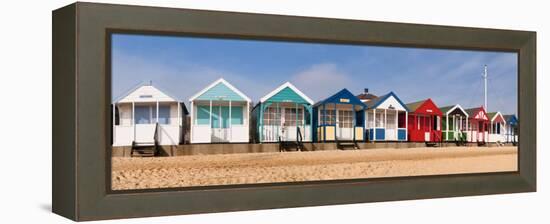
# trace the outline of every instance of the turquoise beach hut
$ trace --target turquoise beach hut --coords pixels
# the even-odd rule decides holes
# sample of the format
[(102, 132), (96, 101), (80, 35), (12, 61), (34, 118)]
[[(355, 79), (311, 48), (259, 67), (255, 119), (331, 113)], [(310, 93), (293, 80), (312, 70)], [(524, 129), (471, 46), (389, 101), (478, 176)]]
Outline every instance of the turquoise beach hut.
[(251, 100), (239, 90), (224, 79), (219, 79), (214, 82), (190, 98), (191, 111), (190, 140), (191, 143), (233, 143), (237, 142), (244, 143), (249, 143), (249, 111)]
[(312, 141), (311, 118), (313, 101), (296, 87), (290, 83), (286, 82), (269, 93), (260, 99), (259, 103), (252, 110), (252, 119), (254, 122), (253, 133), (255, 141), (260, 143), (284, 141), (296, 141), (299, 139), (306, 142)]

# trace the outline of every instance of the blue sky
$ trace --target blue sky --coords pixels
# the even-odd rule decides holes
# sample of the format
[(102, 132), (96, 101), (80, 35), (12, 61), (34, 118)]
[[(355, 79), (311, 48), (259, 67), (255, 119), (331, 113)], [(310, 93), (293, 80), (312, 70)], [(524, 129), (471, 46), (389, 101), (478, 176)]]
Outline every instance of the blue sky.
[(359, 94), (367, 87), (372, 94), (381, 95), (393, 91), (406, 103), (428, 98), (432, 98), (438, 106), (460, 104), (464, 107), (475, 107), (483, 104), (483, 82), (481, 76), (485, 63), (489, 68), (488, 91), (489, 111), (500, 111), (506, 114), (517, 113), (517, 54), (499, 52), (368, 46), (244, 40), (114, 34), (112, 42), (112, 59), (113, 99), (117, 98), (137, 85), (151, 81), (156, 86), (187, 104), (190, 97), (221, 76), (238, 88), (255, 102), (284, 82), (289, 81), (315, 101), (323, 99), (344, 88)]

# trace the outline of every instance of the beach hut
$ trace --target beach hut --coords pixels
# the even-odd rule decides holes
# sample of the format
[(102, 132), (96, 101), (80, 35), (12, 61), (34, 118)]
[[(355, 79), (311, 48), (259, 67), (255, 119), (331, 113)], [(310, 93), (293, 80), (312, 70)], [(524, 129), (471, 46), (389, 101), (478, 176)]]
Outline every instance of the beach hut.
[(439, 109), (431, 99), (427, 99), (416, 102), (406, 104), (409, 110), (408, 119), (408, 137), (409, 141), (414, 142), (429, 142), (433, 143), (442, 141), (441, 130), (441, 121), (442, 113)]
[(488, 133), (489, 119), (485, 110), (483, 106), (474, 108), (465, 109), (469, 117), (468, 129), (467, 134), (467, 140), (470, 142), (484, 143), (487, 142)]
[(510, 143), (517, 143), (518, 139), (518, 120), (516, 116), (512, 114), (513, 115), (504, 115), (504, 118), (507, 124), (505, 128), (505, 142)]
[(128, 146), (139, 145), (143, 146), (150, 145), (177, 145), (184, 142), (184, 134), (185, 117), (188, 113), (184, 104), (179, 102), (176, 98), (169, 95), (150, 84), (146, 84), (138, 86), (114, 101), (112, 106), (113, 140), (113, 146)]
[(455, 105), (447, 106), (439, 108), (443, 114), (442, 121), (442, 133), (444, 141), (466, 141), (466, 132), (468, 129), (468, 115), (464, 109), (458, 104)]
[(490, 120), (488, 142), (497, 142), (504, 143), (506, 140), (505, 130), (506, 128), (506, 123), (505, 119), (501, 113), (499, 112), (491, 112), (487, 114)]
[(365, 112), (365, 123), (368, 139), (372, 141), (407, 141), (407, 122), (408, 108), (397, 96), (393, 91), (380, 97), (373, 97), (367, 100), (359, 98), (367, 105), (367, 109)]
[(249, 143), (249, 111), (251, 100), (240, 91), (228, 82), (221, 78), (212, 83), (202, 90), (190, 98), (191, 112), (191, 126), (190, 130), (191, 138), (191, 143), (237, 143), (235, 142), (245, 143)]
[(313, 101), (296, 87), (290, 83), (286, 82), (269, 93), (260, 99), (259, 103), (252, 109), (252, 120), (254, 120), (254, 134), (255, 142), (263, 143), (266, 142), (291, 141), (299, 140), (308, 142), (312, 142), (311, 118)]
[(318, 142), (337, 141), (365, 141), (364, 122), (364, 110), (366, 109), (366, 105), (359, 99), (346, 89), (342, 89), (342, 90), (327, 98), (316, 103), (313, 107), (313, 132), (314, 141)]

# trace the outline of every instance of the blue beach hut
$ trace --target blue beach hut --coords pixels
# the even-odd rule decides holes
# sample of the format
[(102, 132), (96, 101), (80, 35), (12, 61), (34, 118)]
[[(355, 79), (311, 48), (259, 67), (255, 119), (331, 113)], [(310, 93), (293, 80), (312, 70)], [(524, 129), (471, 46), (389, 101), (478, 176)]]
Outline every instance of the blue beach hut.
[(518, 123), (519, 123), (518, 119), (515, 115), (511, 114), (513, 115), (504, 115), (504, 118), (506, 122), (506, 128), (505, 132), (506, 142), (511, 143), (517, 143), (518, 141)]
[(367, 106), (347, 89), (343, 89), (332, 96), (320, 101), (313, 106), (313, 121), (314, 141), (319, 142), (344, 141), (365, 141), (364, 122), (364, 111)]

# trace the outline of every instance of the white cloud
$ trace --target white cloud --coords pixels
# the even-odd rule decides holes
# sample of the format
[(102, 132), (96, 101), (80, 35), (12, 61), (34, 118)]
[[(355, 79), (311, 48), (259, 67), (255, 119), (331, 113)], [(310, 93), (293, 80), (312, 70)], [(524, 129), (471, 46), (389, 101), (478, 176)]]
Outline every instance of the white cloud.
[(162, 61), (148, 59), (118, 51), (113, 53), (112, 91), (113, 99), (115, 99), (140, 83), (145, 83), (152, 81), (154, 86), (158, 87), (170, 94), (176, 97), (183, 102), (188, 103), (189, 98), (212, 82), (222, 77), (239, 89), (253, 100), (257, 99), (267, 92), (272, 90), (273, 86), (269, 86), (256, 80), (252, 80), (241, 74), (237, 74), (207, 66), (197, 64), (183, 60), (175, 64), (167, 64)]
[(336, 64), (330, 63), (314, 64), (306, 69), (296, 74), (291, 77), (291, 82), (307, 95), (315, 101), (321, 100), (335, 93), (340, 90), (349, 86), (352, 80), (349, 75), (339, 70)]

